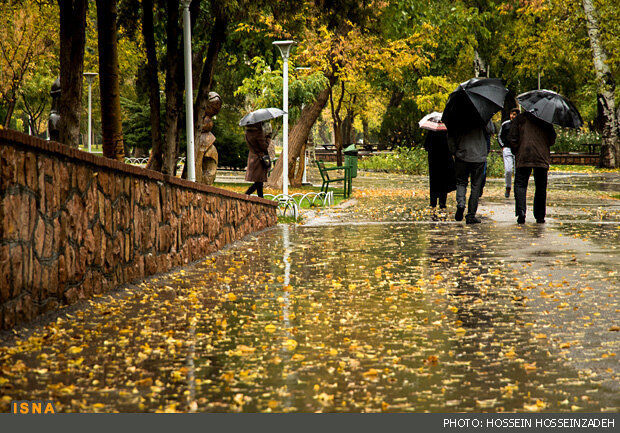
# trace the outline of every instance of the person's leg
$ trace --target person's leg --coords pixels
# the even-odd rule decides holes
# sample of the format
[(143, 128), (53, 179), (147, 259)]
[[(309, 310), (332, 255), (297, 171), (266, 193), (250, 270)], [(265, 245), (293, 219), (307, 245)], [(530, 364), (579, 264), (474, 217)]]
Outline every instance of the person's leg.
[(441, 209), (445, 209), (446, 207), (447, 198), (447, 194), (446, 192), (442, 192), (438, 194), (439, 196), (438, 198), (439, 202), (439, 206)]
[(534, 168), (535, 193), (534, 198), (534, 217), (538, 223), (544, 223), (546, 214), (546, 196), (548, 173), (548, 169), (542, 168)]
[(515, 170), (515, 184), (514, 188), (515, 204), (515, 214), (518, 218), (518, 222), (521, 223), (525, 222), (526, 208), (526, 199), (528, 182), (532, 169), (529, 167), (520, 167)]
[(246, 190), (245, 194), (250, 195), (255, 191), (257, 190), (257, 182), (255, 182)]
[(258, 197), (264, 198), (263, 197), (263, 182), (256, 182), (256, 188)]
[(433, 208), (437, 206), (438, 196), (438, 195), (435, 191), (431, 191), (430, 194), (430, 206)]
[(508, 198), (509, 197), (512, 184), (512, 176), (514, 168), (514, 157), (509, 149), (503, 149), (503, 157), (505, 173), (505, 184), (506, 188), (505, 193), (505, 197)]
[(482, 162), (483, 163), (470, 163), (471, 171), (471, 188), (468, 203), (468, 211), (465, 219), (472, 222), (480, 222), (476, 219), (476, 215), (478, 204), (480, 194), (485, 175), (485, 169), (486, 163)]
[(464, 209), (465, 209), (466, 195), (469, 173), (467, 163), (456, 158), (455, 163), (456, 191), (457, 210), (455, 218), (458, 221), (462, 220)]

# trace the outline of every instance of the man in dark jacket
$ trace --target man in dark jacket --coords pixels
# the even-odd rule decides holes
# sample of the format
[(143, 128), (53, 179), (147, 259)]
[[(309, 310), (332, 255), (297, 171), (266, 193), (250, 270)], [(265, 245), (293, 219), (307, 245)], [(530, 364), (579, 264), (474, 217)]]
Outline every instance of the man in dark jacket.
[(504, 165), (505, 179), (505, 197), (509, 199), (512, 183), (512, 176), (514, 172), (514, 165), (515, 158), (508, 144), (508, 136), (510, 129), (511, 123), (520, 112), (518, 108), (513, 108), (510, 112), (510, 118), (502, 123), (498, 137), (498, 141), (502, 149)]
[(488, 127), (477, 125), (466, 131), (452, 132), (448, 131), (448, 143), (450, 150), (455, 157), (456, 191), (457, 210), (455, 216), (455, 220), (462, 221), (464, 212), (467, 187), (471, 176), (471, 187), (469, 199), (467, 204), (468, 208), (466, 219), (466, 224), (474, 224), (482, 222), (476, 216), (477, 207), (483, 181), (488, 152), (487, 139), (489, 134)]
[(546, 198), (547, 178), (550, 161), (550, 147), (555, 143), (556, 133), (552, 125), (540, 119), (528, 112), (523, 112), (513, 120), (507, 137), (508, 143), (515, 157), (516, 168), (515, 177), (515, 210), (518, 224), (525, 224), (526, 210), (526, 197), (529, 178), (533, 170), (535, 185), (534, 208), (533, 212), (537, 223), (544, 223), (546, 214)]

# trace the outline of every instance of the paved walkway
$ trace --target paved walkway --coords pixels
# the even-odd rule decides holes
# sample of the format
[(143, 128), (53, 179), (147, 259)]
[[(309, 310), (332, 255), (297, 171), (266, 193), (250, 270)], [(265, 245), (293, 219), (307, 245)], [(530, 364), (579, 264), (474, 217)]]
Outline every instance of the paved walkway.
[(285, 225), (251, 236), (202, 262), (71, 309), (67, 315), (25, 332), (0, 347), (0, 382), (3, 410), (10, 400), (53, 399), (63, 411), (353, 411), (617, 411), (620, 406), (618, 394), (618, 310), (620, 221), (617, 202), (598, 186), (587, 185), (569, 191), (551, 186), (549, 224), (517, 226), (512, 215), (512, 201), (503, 198), (500, 181), (490, 180), (480, 211), (486, 222), (477, 226), (430, 220), (424, 179), (404, 176), (363, 175), (358, 178), (354, 201), (307, 216), (304, 225)]

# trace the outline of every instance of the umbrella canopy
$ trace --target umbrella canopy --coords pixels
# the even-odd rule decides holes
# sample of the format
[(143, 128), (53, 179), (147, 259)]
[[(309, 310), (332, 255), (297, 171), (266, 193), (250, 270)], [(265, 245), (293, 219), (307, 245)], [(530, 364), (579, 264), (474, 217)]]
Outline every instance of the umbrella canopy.
[(262, 122), (279, 117), (285, 114), (283, 110), (276, 108), (264, 108), (252, 112), (246, 115), (240, 120), (239, 125), (244, 126), (248, 125)]
[(419, 122), (419, 126), (420, 128), (432, 131), (446, 131), (447, 129), (443, 122), (441, 121), (442, 113), (440, 112), (434, 112), (429, 114), (428, 114), (422, 118)]
[(500, 79), (492, 78), (473, 78), (460, 84), (455, 91), (451, 93), (445, 108), (441, 119), (449, 130), (467, 130), (474, 126), (484, 126), (489, 122), (493, 115), (503, 108), (505, 98), (508, 92)]
[(520, 94), (517, 98), (522, 107), (538, 118), (549, 123), (555, 124), (566, 127), (576, 128), (580, 128), (583, 124), (582, 118), (576, 107), (567, 99), (558, 93), (548, 90), (540, 89), (542, 90), (534, 90)]

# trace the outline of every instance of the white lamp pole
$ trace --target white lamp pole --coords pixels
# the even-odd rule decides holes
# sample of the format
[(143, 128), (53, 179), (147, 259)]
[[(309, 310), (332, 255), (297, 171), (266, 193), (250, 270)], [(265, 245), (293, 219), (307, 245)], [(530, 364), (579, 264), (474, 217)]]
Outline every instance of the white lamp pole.
[(288, 194), (288, 60), (291, 47), (295, 42), (291, 40), (286, 40), (284, 41), (276, 41), (272, 43), (279, 48), (283, 61), (283, 109), (284, 113), (283, 118), (283, 147), (282, 156), (283, 166), (282, 181), (283, 193), (286, 197)]
[(88, 144), (88, 152), (92, 152), (92, 83), (94, 79), (98, 74), (94, 72), (86, 72), (83, 74), (86, 78), (88, 83)]
[(184, 47), (185, 80), (186, 100), (186, 128), (187, 156), (186, 160), (187, 168), (188, 180), (192, 181), (196, 181), (195, 170), (194, 137), (193, 106), (193, 94), (192, 71), (191, 44), (191, 32), (190, 13), (189, 8), (191, 0), (183, 0), (183, 13)]

